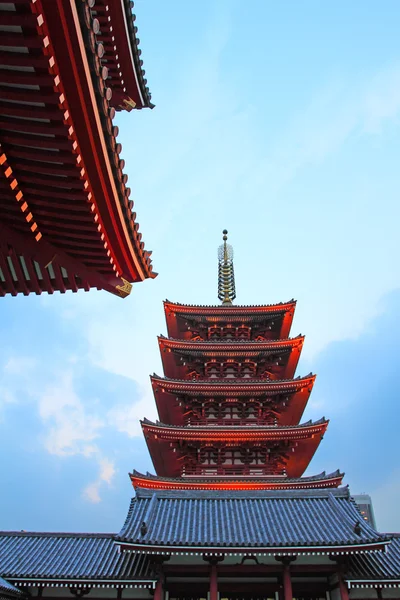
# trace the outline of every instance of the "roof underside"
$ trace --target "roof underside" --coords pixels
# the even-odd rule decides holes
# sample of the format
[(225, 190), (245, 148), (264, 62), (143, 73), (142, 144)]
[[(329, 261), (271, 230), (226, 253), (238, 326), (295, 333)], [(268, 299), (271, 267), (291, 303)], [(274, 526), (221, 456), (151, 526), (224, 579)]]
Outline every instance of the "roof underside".
[[(153, 276), (149, 251), (145, 251), (138, 228), (122, 159), (120, 155), (122, 148), (116, 139), (118, 128), (111, 123), (115, 110), (112, 104), (112, 69), (109, 76), (110, 50), (95, 40), (101, 23), (85, 5), (53, 0), (19, 0), (18, 3), (0, 3), (1, 24), (0, 89), (0, 293), (23, 294), (96, 288), (103, 289), (124, 297), (130, 292), (130, 283)], [(124, 10), (122, 2), (114, 1), (113, 19)]]
[[(346, 488), (337, 490), (293, 491), (224, 492), (218, 491), (153, 491), (138, 489), (129, 511), (125, 524), (118, 537), (121, 543), (133, 544), (144, 548), (159, 547), (201, 549), (208, 548), (230, 550), (245, 548), (271, 550), (278, 548), (286, 548), (294, 551), (324, 549), (333, 554), (336, 548), (353, 547), (360, 550), (364, 547), (384, 543), (387, 538), (378, 533), (362, 519)], [(360, 534), (354, 533), (357, 522), (360, 528)]]

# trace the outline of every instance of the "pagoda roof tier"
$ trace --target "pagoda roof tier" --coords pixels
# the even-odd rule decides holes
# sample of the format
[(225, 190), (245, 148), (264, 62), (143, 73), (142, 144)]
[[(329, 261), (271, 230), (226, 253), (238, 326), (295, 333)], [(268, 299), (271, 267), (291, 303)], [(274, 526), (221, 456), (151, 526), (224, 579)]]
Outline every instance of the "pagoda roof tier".
[(296, 305), (296, 301), (292, 300), (288, 302), (268, 305), (252, 305), (248, 306), (244, 305), (186, 305), (172, 302), (165, 300), (164, 307), (168, 333), (169, 337), (180, 339), (183, 337), (187, 337), (190, 332), (190, 326), (189, 321), (193, 321), (210, 325), (214, 325), (222, 323), (235, 323), (248, 325), (276, 317), (279, 321), (279, 326), (276, 332), (275, 339), (279, 339), (288, 338), (293, 318)]
[(308, 466), (327, 428), (329, 421), (324, 419), (314, 422), (310, 421), (296, 426), (232, 426), (228, 427), (214, 426), (173, 426), (144, 419), (141, 423), (144, 434), (157, 475), (164, 477), (181, 477), (183, 465), (182, 458), (186, 455), (186, 447), (202, 448), (220, 444), (231, 447), (249, 446), (267, 447), (282, 443), (289, 444), (290, 448), (285, 463), (285, 470), (288, 477), (293, 478), (301, 477)]
[(389, 537), (378, 533), (360, 517), (357, 507), (351, 499), (347, 488), (332, 490), (246, 491), (193, 491), (149, 490), (138, 488), (131, 504), (126, 521), (118, 537), (119, 542), (124, 550), (147, 553), (166, 552), (176, 554), (189, 552), (195, 554), (208, 553), (297, 554), (313, 554), (318, 553), (334, 555), (383, 550), (390, 541)]
[(276, 411), (276, 420), (283, 425), (296, 425), (300, 420), (305, 408), (314, 384), (316, 376), (311, 374), (305, 377), (285, 380), (239, 379), (226, 378), (222, 379), (192, 380), (174, 380), (160, 377), (156, 375), (151, 376), (151, 380), (156, 403), (160, 419), (165, 423), (184, 424), (184, 411), (177, 401), (177, 397), (208, 398), (243, 398), (266, 397), (278, 395), (286, 395), (290, 397), (281, 412)]
[[(128, 94), (135, 75), (128, 73), (125, 63), (141, 51), (131, 47), (134, 41), (125, 25), (131, 19), (129, 1), (117, 0), (108, 1), (110, 21), (92, 12), (87, 3), (50, 0), (19, 0), (16, 11), (1, 11), (2, 29), (2, 50), (0, 60), (0, 296), (35, 293), (97, 288), (106, 290), (123, 297), (130, 293), (131, 283), (154, 277), (149, 252), (145, 250), (127, 183), (121, 145), (117, 142), (118, 128), (113, 125), (114, 108), (112, 103), (113, 85), (111, 50), (107, 41), (99, 42), (96, 36), (102, 33), (105, 37), (112, 21), (115, 46), (121, 50), (121, 67)], [(100, 12), (104, 2), (100, 0), (96, 4)]]
[(238, 339), (199, 341), (195, 341), (167, 338), (159, 335), (158, 339), (164, 371), (167, 376), (173, 378), (183, 378), (185, 369), (178, 359), (183, 356), (208, 361), (218, 358), (240, 360), (251, 359), (256, 361), (279, 353), (284, 356), (282, 369), (284, 373), (283, 378), (293, 378), (304, 342), (304, 335), (289, 339), (261, 341)]
[(323, 472), (317, 475), (299, 478), (277, 477), (262, 478), (242, 476), (222, 477), (215, 478), (207, 477), (185, 477), (175, 478), (159, 477), (149, 473), (143, 474), (135, 470), (129, 475), (134, 488), (174, 490), (262, 490), (309, 489), (336, 488), (342, 483), (344, 474), (338, 470), (329, 474)]
[(117, 585), (121, 587), (153, 587), (156, 577), (146, 555), (124, 555), (119, 552), (114, 540), (115, 536), (111, 534), (57, 533), (0, 532), (0, 571), (6, 579), (21, 586), (40, 586), (73, 588), (83, 586), (88, 588), (109, 585)]

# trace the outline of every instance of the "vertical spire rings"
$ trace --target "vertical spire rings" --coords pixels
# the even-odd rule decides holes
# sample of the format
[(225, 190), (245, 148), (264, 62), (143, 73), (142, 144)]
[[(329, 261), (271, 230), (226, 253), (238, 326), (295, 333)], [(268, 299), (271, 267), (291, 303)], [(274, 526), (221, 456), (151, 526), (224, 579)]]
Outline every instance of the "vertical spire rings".
[(227, 230), (223, 230), (223, 244), (220, 245), (218, 251), (218, 297), (224, 305), (231, 305), (236, 296), (233, 260), (233, 249), (231, 245), (227, 244)]

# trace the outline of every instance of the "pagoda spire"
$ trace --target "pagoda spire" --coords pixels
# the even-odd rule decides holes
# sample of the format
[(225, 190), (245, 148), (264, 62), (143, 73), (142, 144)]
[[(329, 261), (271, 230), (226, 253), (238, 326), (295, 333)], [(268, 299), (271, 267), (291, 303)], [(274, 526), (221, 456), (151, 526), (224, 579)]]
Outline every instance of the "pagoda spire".
[(226, 228), (223, 232), (223, 244), (220, 245), (218, 249), (218, 297), (221, 301), (223, 305), (232, 305), (233, 300), (236, 298), (235, 283), (233, 260), (233, 249), (231, 245), (227, 243), (227, 231)]

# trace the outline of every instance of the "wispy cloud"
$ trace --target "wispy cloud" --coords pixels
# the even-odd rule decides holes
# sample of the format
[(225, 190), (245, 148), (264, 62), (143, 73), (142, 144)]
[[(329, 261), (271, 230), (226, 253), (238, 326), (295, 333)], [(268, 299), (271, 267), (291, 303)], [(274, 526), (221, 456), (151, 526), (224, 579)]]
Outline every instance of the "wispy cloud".
[(87, 457), (96, 452), (96, 447), (92, 443), (99, 435), (100, 430), (105, 424), (104, 420), (93, 414), (89, 414), (82, 401), (75, 392), (73, 385), (73, 377), (71, 372), (61, 373), (57, 381), (48, 385), (39, 399), (38, 406), (40, 416), (47, 427), (44, 444), (48, 452), (59, 456), (68, 456), (81, 454)]
[(104, 484), (110, 486), (114, 477), (116, 472), (114, 462), (106, 458), (99, 458), (99, 473), (98, 478), (94, 481), (88, 484), (83, 493), (84, 498), (93, 503), (99, 503), (101, 500), (100, 492), (101, 488)]
[(79, 456), (90, 460), (98, 465), (99, 477), (84, 490), (84, 497), (89, 500), (99, 502), (102, 484), (110, 484), (115, 472), (113, 461), (105, 457), (101, 445), (101, 434), (106, 424), (107, 408), (103, 408), (94, 401), (90, 392), (81, 397), (76, 390), (77, 368), (77, 360), (68, 360), (68, 349), (60, 359), (65, 363), (62, 369), (57, 360), (50, 368), (46, 360), (39, 361), (35, 357), (11, 355), (6, 359), (0, 372), (0, 402), (17, 403), (24, 405), (23, 411), (30, 406), (36, 410), (42, 424), (42, 430), (35, 433), (46, 452), (62, 459)]

